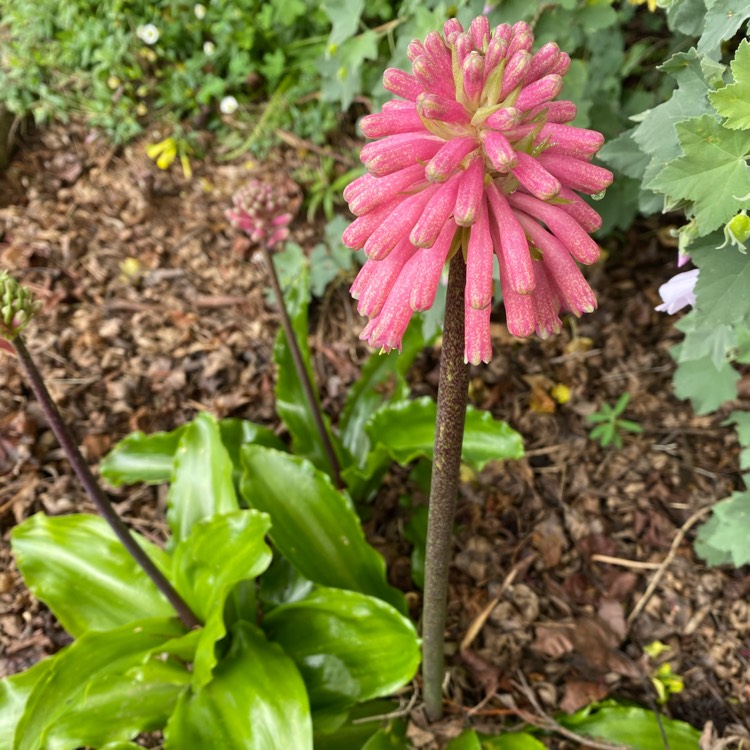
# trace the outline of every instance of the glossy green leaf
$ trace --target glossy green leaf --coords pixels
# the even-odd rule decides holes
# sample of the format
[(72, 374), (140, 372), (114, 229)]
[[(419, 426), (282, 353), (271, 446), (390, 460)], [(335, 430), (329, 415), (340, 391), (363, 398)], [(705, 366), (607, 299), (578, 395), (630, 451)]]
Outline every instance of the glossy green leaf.
[(278, 549), (306, 578), (321, 585), (362, 592), (383, 599), (405, 612), (405, 602), (402, 594), (387, 584), (384, 560), (366, 541), (358, 518), (348, 498), (333, 487), (329, 478), (304, 459), (257, 446), (248, 446), (243, 449), (242, 460), (245, 471), (241, 484), (243, 497), (250, 506), (269, 514), (271, 521), (270, 537)]
[(732, 493), (730, 497), (717, 502), (712, 509), (712, 514), (708, 521), (700, 527), (695, 544), (695, 552), (712, 566), (730, 564), (738, 568), (750, 562), (750, 491)]
[(150, 484), (158, 484), (170, 481), (173, 469), (174, 456), (186, 426), (182, 426), (173, 431), (148, 434), (138, 431), (130, 434), (120, 441), (116, 445), (101, 462), (99, 468), (100, 475), (115, 488), (125, 484), (145, 483)]
[(258, 629), (244, 622), (233, 629), (231, 648), (216, 668), (213, 679), (204, 687), (183, 695), (170, 719), (165, 731), (165, 750), (185, 750), (189, 748), (220, 748), (224, 750), (271, 750), (277, 748), (293, 748), (297, 750), (312, 750), (312, 725), (304, 683), (294, 663), (278, 645), (269, 643)]
[[(585, 709), (573, 716), (558, 718), (561, 724), (584, 736), (593, 737), (624, 745), (641, 750), (663, 750), (664, 746), (655, 714), (651, 711), (635, 706), (627, 706), (611, 705), (593, 710)], [(670, 750), (696, 750), (701, 732), (688, 724), (662, 716), (660, 719), (669, 743)]]
[[(291, 434), (294, 452), (309, 459), (315, 466), (332, 476), (332, 469), (316, 427), (312, 410), (299, 379), (284, 331), (280, 328), (274, 350), (274, 359), (277, 365), (276, 400), (276, 410)], [(315, 383), (308, 342), (308, 307), (310, 299), (310, 288), (309, 269), (303, 253), (278, 269), (284, 292), (285, 302), (299, 346), (305, 368), (311, 383)], [(285, 253), (274, 255), (274, 262), (279, 267), (290, 251), (289, 245)], [(323, 417), (335, 448), (338, 442), (329, 427), (328, 419)], [(317, 389), (313, 386), (317, 400)]]
[(192, 422), (185, 426), (175, 455), (172, 480), (167, 499), (168, 505), (167, 520), (176, 542), (186, 538), (197, 521), (222, 513), (228, 513), (239, 509), (232, 478), (232, 463), (228, 452), (222, 442), (218, 425), (214, 417), (207, 413), (201, 413)]
[[(132, 433), (119, 442), (114, 448), (102, 461), (99, 468), (101, 476), (113, 486), (118, 487), (122, 485), (139, 483), (158, 484), (169, 482), (172, 478), (175, 456), (181, 438), (187, 426), (183, 425), (172, 431), (147, 434), (140, 432)], [(234, 463), (238, 466), (240, 449), (243, 444), (254, 443), (283, 450), (283, 443), (272, 430), (247, 420), (231, 419), (224, 419), (218, 422), (222, 441)]]
[(346, 708), (357, 702), (391, 694), (412, 679), (420, 662), (419, 640), (413, 624), (389, 605), (377, 599), (354, 592), (337, 589), (319, 588), (303, 600), (278, 607), (264, 620), (263, 627), (270, 639), (280, 644), (296, 663), (305, 681), (313, 710)]
[(163, 726), (190, 680), (190, 674), (182, 662), (169, 656), (171, 642), (179, 643), (185, 630), (178, 622), (159, 618), (142, 620), (108, 631), (87, 633), (59, 654), (36, 684), (28, 699), (24, 713), (17, 727), (13, 750), (74, 750), (82, 746), (99, 746), (108, 742), (131, 739), (142, 731), (149, 731)]
[(519, 733), (508, 733), (498, 736), (491, 737), (479, 735), (480, 741), (480, 746), (482, 750), (546, 750), (546, 745), (536, 738), (528, 733), (521, 732)]
[(360, 376), (349, 390), (345, 406), (341, 416), (340, 427), (342, 442), (359, 464), (363, 465), (371, 446), (370, 439), (365, 429), (367, 422), (375, 412), (387, 403), (404, 400), (408, 397), (408, 387), (405, 380), (405, 376), (417, 355), (427, 344), (418, 326), (409, 326), (406, 331), (401, 352), (394, 351), (388, 354), (372, 354), (362, 368)]
[(0, 750), (12, 750), (14, 733), (17, 725), (23, 714), (29, 697), (36, 684), (45, 676), (57, 655), (44, 659), (25, 671), (0, 680)]
[[(193, 525), (189, 536), (175, 547), (173, 558), (173, 581), (193, 610), (205, 624), (200, 634), (193, 672), (193, 683), (197, 688), (207, 683), (216, 664), (215, 643), (225, 636), (224, 606), (231, 590), (238, 582), (255, 578), (267, 568), (271, 560), (271, 551), (264, 540), (270, 525), (269, 517), (252, 509), (216, 515), (199, 521)], [(246, 617), (252, 617), (254, 613), (248, 613)]]
[[(434, 448), (436, 404), (429, 396), (414, 400), (396, 403), (382, 409), (373, 416), (366, 428), (371, 440), (386, 447), (395, 462), (406, 464), (420, 457), (431, 458)], [(479, 471), (490, 461), (520, 458), (524, 454), (521, 436), (504, 422), (494, 419), (490, 413), (468, 407), (462, 452), (462, 460)]]
[(303, 599), (310, 593), (313, 587), (312, 582), (307, 579), (283, 556), (277, 555), (273, 559), (267, 571), (261, 576), (258, 595), (265, 612), (270, 612), (274, 607)]
[(465, 731), (460, 735), (449, 742), (444, 750), (482, 750), (478, 736), (475, 731), (470, 729)]
[(333, 729), (328, 731), (321, 730), (316, 723), (316, 717), (313, 713), (314, 741), (314, 750), (360, 750), (373, 735), (383, 729), (384, 717), (391, 714), (399, 709), (399, 703), (393, 700), (379, 699), (358, 704), (345, 714), (344, 720)]
[(362, 746), (362, 750), (413, 750), (413, 745), (406, 736), (406, 723), (402, 720), (395, 720), (388, 725), (377, 732)]
[[(39, 512), (12, 530), (12, 547), (20, 570), (28, 587), (36, 597), (45, 602), (68, 632), (76, 637), (90, 630), (107, 630), (146, 617), (169, 617), (175, 612), (152, 582), (127, 552), (103, 519), (85, 514), (49, 517)], [(149, 556), (164, 573), (169, 571), (170, 561), (165, 552), (134, 532), (134, 537)]]

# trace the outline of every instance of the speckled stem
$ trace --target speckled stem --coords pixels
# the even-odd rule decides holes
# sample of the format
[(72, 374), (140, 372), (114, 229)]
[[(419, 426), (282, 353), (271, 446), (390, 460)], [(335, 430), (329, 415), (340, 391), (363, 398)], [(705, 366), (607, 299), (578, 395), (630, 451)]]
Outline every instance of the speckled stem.
[(272, 286), (278, 303), (282, 327), (287, 341), (297, 374), (310, 407), (311, 412), (325, 452), (331, 468), (335, 485), (339, 488), (344, 487), (341, 475), (340, 465), (327, 429), (324, 423), (318, 402), (307, 370), (304, 363), (299, 346), (285, 303), (283, 293), (270, 251), (267, 247), (263, 246), (264, 258), (268, 267)]
[(439, 719), (443, 711), (442, 687), (444, 676), (444, 634), (446, 618), (449, 567), (451, 558), (453, 525), (458, 491), (460, 465), (468, 391), (468, 365), (464, 363), (464, 295), (466, 267), (462, 253), (458, 251), (450, 263), (439, 378), (435, 443), (429, 507), (425, 568), (424, 606), (422, 624), (423, 646), (423, 687), (426, 713), (431, 721)]
[(138, 544), (105, 495), (87, 464), (52, 398), (34, 361), (23, 341), (21, 335), (17, 335), (12, 342), (20, 364), (31, 388), (41, 407), (49, 426), (67, 457), (74, 471), (99, 513), (110, 526), (125, 548), (174, 608), (183, 624), (189, 629), (200, 627), (201, 623), (180, 595)]

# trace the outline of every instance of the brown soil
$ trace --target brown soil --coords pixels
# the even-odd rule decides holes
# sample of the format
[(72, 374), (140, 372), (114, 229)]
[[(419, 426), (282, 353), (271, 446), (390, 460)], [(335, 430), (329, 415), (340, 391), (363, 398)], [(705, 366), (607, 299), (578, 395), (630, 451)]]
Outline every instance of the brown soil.
[[(744, 732), (750, 698), (750, 577), (748, 570), (710, 569), (691, 550), (696, 529), (712, 504), (740, 487), (735, 434), (721, 424), (724, 414), (698, 417), (672, 395), (670, 347), (680, 339), (671, 317), (654, 312), (658, 288), (674, 271), (674, 250), (658, 244), (656, 228), (644, 225), (605, 243), (610, 256), (589, 273), (601, 307), (548, 341), (511, 339), (498, 309), (493, 322), (494, 360), (471, 371), (471, 400), (521, 431), (528, 451), (524, 460), (494, 465), (462, 482), (450, 593), (448, 637), (452, 657), (447, 720), (427, 733), (416, 711), (410, 731), (415, 747), (429, 747), (468, 724), (490, 730), (517, 723), (517, 711), (536, 724), (608, 696), (653, 702), (649, 678), (664, 660), (685, 680), (685, 689), (659, 710), (703, 728), (712, 721), (716, 737)], [(0, 263), (36, 291), (45, 308), (25, 337), (93, 466), (128, 431), (171, 429), (202, 409), (279, 426), (274, 413), (272, 349), (278, 318), (263, 296), (266, 273), (248, 243), (231, 230), (223, 215), (233, 191), (249, 178), (288, 172), (316, 155), (299, 148), (278, 153), (263, 164), (203, 162), (192, 181), (155, 168), (139, 143), (118, 154), (80, 130), (56, 128), (27, 138), (0, 183)], [(39, 510), (52, 514), (92, 510), (55, 443), (12, 358), (0, 352), (0, 561), (0, 676), (23, 669), (70, 640), (46, 609), (27, 592), (14, 566), (7, 539), (11, 527)], [(334, 420), (367, 352), (357, 339), (361, 325), (341, 279), (312, 310), (311, 342), (324, 405)], [(366, 532), (386, 558), (393, 583), (407, 591), (416, 614), (421, 598), (411, 580), (401, 495), (426, 502), (410, 472), (395, 468), (378, 495)], [(626, 416), (644, 427), (642, 435), (625, 435), (623, 449), (604, 449), (589, 439), (585, 416), (628, 391), (632, 397)], [(164, 540), (163, 493), (148, 487), (111, 492), (124, 519), (154, 539)], [(427, 350), (410, 374), (415, 396), (436, 393), (438, 354)], [(307, 250), (317, 243), (320, 229), (298, 219), (293, 236)], [(643, 646), (658, 640), (670, 648), (655, 661), (644, 655)], [(750, 374), (744, 374), (736, 409), (750, 406)], [(570, 399), (560, 405), (549, 393), (559, 383), (570, 388)], [(552, 732), (550, 747), (581, 746)]]

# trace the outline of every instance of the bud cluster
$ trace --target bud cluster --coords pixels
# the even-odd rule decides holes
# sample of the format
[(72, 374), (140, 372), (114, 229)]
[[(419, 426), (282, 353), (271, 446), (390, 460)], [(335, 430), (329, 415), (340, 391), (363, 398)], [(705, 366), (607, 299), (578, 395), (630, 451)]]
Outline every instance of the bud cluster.
[(528, 23), (502, 24), (492, 30), (486, 17), (479, 16), (466, 32), (456, 18), (446, 22), (443, 35), (434, 32), (408, 46), (412, 73), (390, 68), (384, 74), (384, 87), (400, 98), (386, 103), (381, 112), (362, 119), (363, 134), (377, 140), (362, 147), (361, 158), (369, 172), (349, 185), (344, 194), (356, 219), (343, 235), (348, 247), (365, 250), (368, 260), (351, 288), (361, 313), (371, 318), (361, 336), (375, 346), (398, 349), (412, 313), (432, 306), (444, 263), (461, 247), (467, 264), (466, 303), (466, 358), (470, 362), (488, 361), (491, 355), (489, 327), (494, 257), (498, 260), (509, 331), (520, 337), (536, 331), (542, 338), (561, 329), (560, 312), (565, 309), (577, 315), (594, 310), (597, 301), (575, 262), (590, 264), (599, 257), (599, 247), (588, 235), (601, 226), (601, 218), (576, 192), (598, 194), (611, 184), (612, 173), (590, 162), (604, 141), (600, 133), (570, 125), (577, 112), (572, 101), (552, 101), (560, 93), (571, 58), (552, 41), (532, 53), (534, 38)]
[(275, 185), (254, 179), (232, 195), (234, 207), (226, 211), (226, 215), (232, 225), (246, 233), (253, 242), (265, 244), (269, 249), (289, 236), (289, 226), (294, 214), (289, 209), (290, 203), (295, 202), (287, 190)]
[(4, 270), (0, 275), (0, 338), (10, 342), (22, 331), (41, 307), (41, 303), (34, 300), (32, 293), (28, 288), (22, 286)]

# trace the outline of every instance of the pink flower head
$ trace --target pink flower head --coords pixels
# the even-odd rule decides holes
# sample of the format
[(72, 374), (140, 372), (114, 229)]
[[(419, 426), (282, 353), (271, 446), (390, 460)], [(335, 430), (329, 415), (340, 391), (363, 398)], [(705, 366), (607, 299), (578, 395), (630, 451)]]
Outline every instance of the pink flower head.
[(288, 226), (295, 212), (289, 210), (291, 198), (288, 190), (281, 186), (277, 186), (254, 179), (233, 194), (234, 207), (226, 211), (226, 215), (232, 225), (246, 233), (253, 242), (264, 243), (269, 249), (289, 236)]
[(532, 54), (533, 36), (528, 23), (502, 24), (491, 31), (487, 17), (479, 16), (466, 31), (455, 18), (445, 23), (444, 34), (429, 33), (423, 42), (413, 41), (408, 48), (413, 73), (388, 68), (383, 85), (399, 98), (386, 103), (381, 112), (365, 117), (360, 124), (365, 135), (375, 140), (362, 148), (361, 158), (369, 172), (349, 185), (343, 194), (356, 218), (343, 235), (345, 245), (364, 250), (368, 258), (351, 289), (361, 313), (371, 318), (360, 336), (374, 346), (397, 349), (413, 312), (431, 307), (444, 264), (460, 250), (467, 261), (465, 359), (476, 364), (491, 357), (489, 326), (494, 258), (498, 261), (509, 332), (522, 338), (535, 332), (543, 337), (560, 330), (562, 309), (578, 315), (596, 308), (596, 299), (575, 262), (594, 263), (600, 250), (588, 234), (601, 227), (601, 218), (576, 192), (597, 194), (612, 183), (612, 173), (590, 162), (604, 141), (600, 133), (568, 125), (577, 113), (572, 101), (555, 101), (571, 59), (552, 42)]
[(659, 287), (659, 294), (663, 302), (654, 309), (657, 311), (673, 314), (687, 306), (694, 306), (696, 301), (695, 288), (699, 274), (699, 268), (688, 271), (677, 274), (664, 284)]

